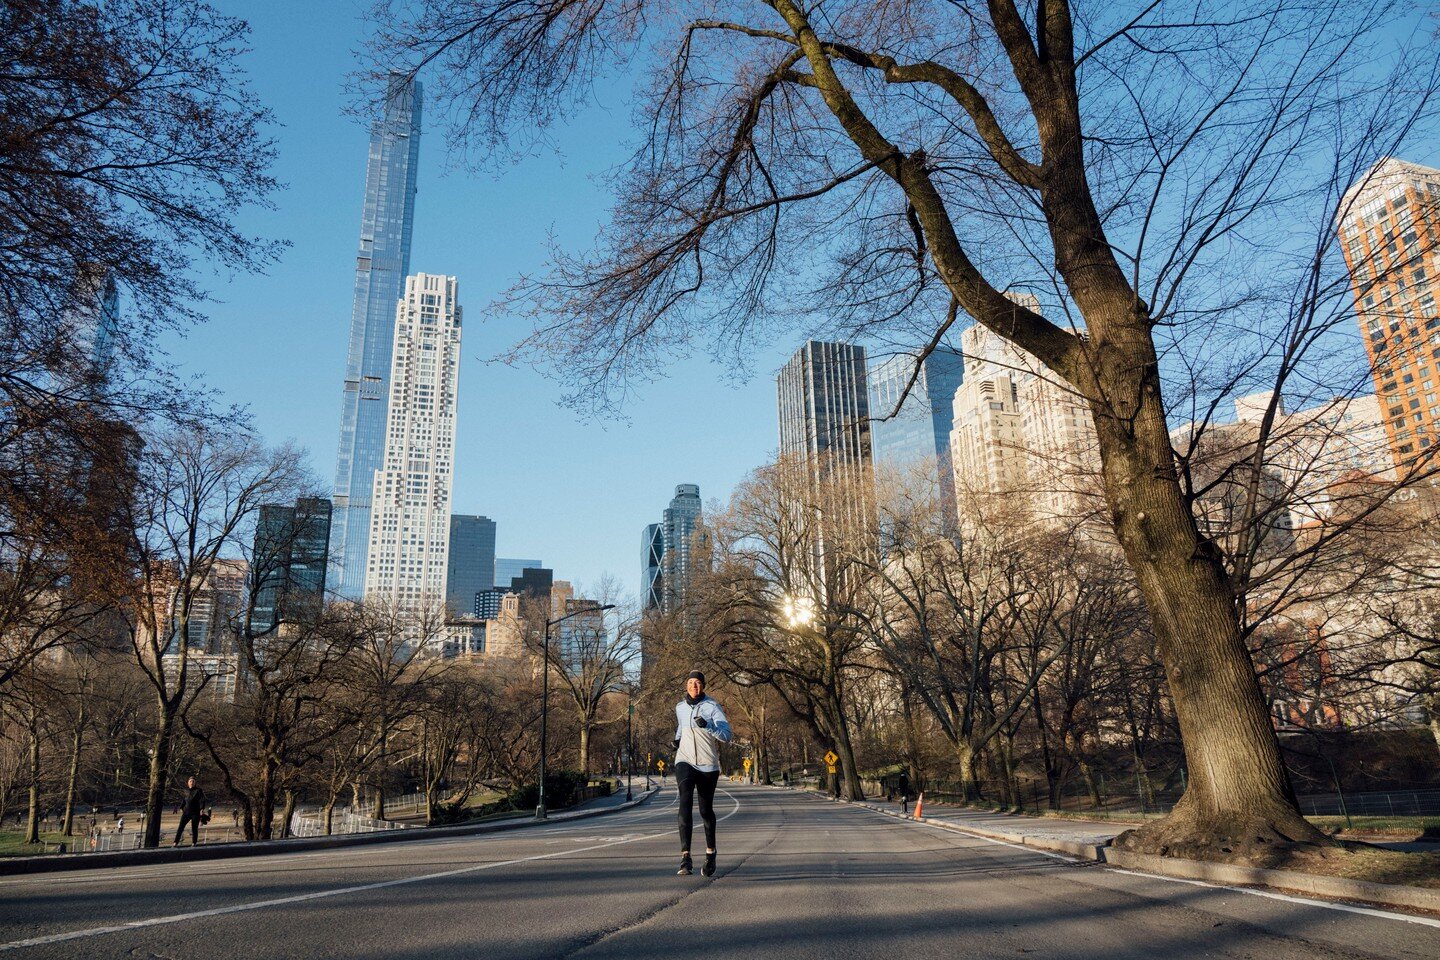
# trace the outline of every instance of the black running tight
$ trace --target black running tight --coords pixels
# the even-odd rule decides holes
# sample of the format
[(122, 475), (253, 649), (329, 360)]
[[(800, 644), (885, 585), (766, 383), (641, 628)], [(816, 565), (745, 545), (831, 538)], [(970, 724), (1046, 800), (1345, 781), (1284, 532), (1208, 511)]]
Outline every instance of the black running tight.
[(689, 764), (683, 762), (676, 765), (675, 773), (679, 799), (678, 826), (682, 852), (690, 850), (693, 825), (692, 814), (692, 796), (698, 793), (700, 815), (704, 825), (707, 849), (716, 850), (716, 820), (713, 803), (719, 777), (719, 771), (707, 772), (698, 770)]

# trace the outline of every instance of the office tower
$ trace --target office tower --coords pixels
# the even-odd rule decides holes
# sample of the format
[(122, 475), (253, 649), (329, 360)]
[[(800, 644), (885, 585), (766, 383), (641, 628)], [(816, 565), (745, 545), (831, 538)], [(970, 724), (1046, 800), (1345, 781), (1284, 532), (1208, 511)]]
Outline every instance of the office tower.
[(119, 297), (118, 288), (110, 271), (95, 265), (87, 265), (80, 270), (71, 292), (64, 330), (68, 355), (62, 358), (62, 387), (92, 399), (104, 392), (114, 370), (119, 319)]
[(384, 466), (374, 477), (372, 520), (364, 592), (405, 604), (445, 597), (451, 523), (450, 509), (461, 332), (461, 317), (456, 278), (422, 273), (406, 278), (405, 296), (396, 313)]
[(535, 559), (497, 558), (495, 562), (494, 581), (494, 586), (503, 590), (509, 590), (513, 579), (522, 575), (523, 571), (528, 568), (543, 569), (543, 561)]
[(642, 536), (642, 607), (645, 611), (660, 609), (663, 601), (663, 560), (665, 549), (664, 544), (663, 525), (653, 522), (645, 527)]
[(556, 583), (553, 577), (553, 570), (541, 567), (526, 567), (519, 576), (511, 578), (509, 591), (521, 596), (533, 599), (548, 600)]
[(957, 497), (979, 494), (1021, 494), (1037, 520), (1066, 524), (1094, 516), (1099, 506), (1099, 451), (1092, 416), (1085, 400), (1040, 361), (980, 324), (974, 324), (962, 334), (962, 347), (967, 367), (965, 380), (955, 395), (950, 449)]
[(828, 469), (869, 468), (872, 458), (865, 349), (856, 345), (809, 340), (782, 369), (777, 380), (779, 432), (779, 451), (782, 457), (805, 459), (815, 471), (823, 464)]
[(267, 504), (260, 507), (251, 560), (251, 577), (255, 598), (252, 616), (252, 635), (268, 633), (281, 622), (302, 620), (315, 617), (324, 605), (332, 505), (326, 498), (299, 498), (293, 506)]
[(387, 412), (396, 312), (409, 272), (421, 124), (421, 84), (392, 75), (382, 117), (372, 124), (342, 403), (330, 555), (332, 589), (343, 598), (360, 599), (365, 588), (374, 480), (385, 461)]
[(473, 613), (478, 594), (492, 588), (495, 560), (496, 523), (485, 516), (455, 515), (451, 518), (446, 598), (452, 614), (469, 615)]
[(959, 352), (949, 348), (938, 348), (922, 361), (903, 355), (890, 357), (869, 369), (869, 396), (873, 458), (876, 465), (885, 464), (905, 474), (916, 469), (925, 469), (938, 489), (941, 506), (949, 526), (954, 527), (955, 500), (950, 452), (950, 436), (953, 425), (954, 397), (963, 380), (963, 359)]
[(1428, 455), (1440, 429), (1440, 314), (1436, 301), (1440, 293), (1440, 256), (1436, 256), (1440, 233), (1440, 170), (1387, 157), (1370, 169), (1343, 197), (1338, 224), (1357, 313), (1394, 460), (1402, 465)]
[(682, 606), (694, 573), (697, 524), (703, 511), (698, 484), (679, 484), (675, 489), (675, 494), (662, 515), (662, 523), (647, 525), (644, 536), (645, 609), (658, 609), (666, 613), (674, 612)]

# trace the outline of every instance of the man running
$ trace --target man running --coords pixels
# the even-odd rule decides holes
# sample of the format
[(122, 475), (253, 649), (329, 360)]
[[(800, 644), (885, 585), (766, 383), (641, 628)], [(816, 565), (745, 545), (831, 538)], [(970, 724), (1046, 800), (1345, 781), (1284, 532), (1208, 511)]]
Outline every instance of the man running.
[(685, 698), (676, 705), (677, 730), (675, 740), (675, 771), (679, 805), (678, 822), (682, 851), (679, 875), (691, 875), (692, 797), (698, 791), (700, 814), (703, 822), (707, 848), (705, 861), (701, 871), (704, 877), (714, 876), (716, 866), (716, 819), (712, 805), (719, 777), (719, 743), (731, 741), (733, 735), (724, 711), (718, 703), (704, 693), (705, 676), (701, 671), (693, 671), (687, 676)]

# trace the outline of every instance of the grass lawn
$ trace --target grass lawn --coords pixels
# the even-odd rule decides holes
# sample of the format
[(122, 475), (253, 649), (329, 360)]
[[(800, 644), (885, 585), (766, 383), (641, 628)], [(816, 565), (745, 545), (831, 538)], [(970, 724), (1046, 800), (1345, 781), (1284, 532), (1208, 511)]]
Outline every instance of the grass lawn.
[(60, 832), (41, 832), (42, 844), (24, 844), (24, 831), (0, 831), (0, 856), (30, 856), (55, 851), (55, 843), (67, 842), (72, 846), (85, 841), (85, 837), (81, 836), (68, 837)]

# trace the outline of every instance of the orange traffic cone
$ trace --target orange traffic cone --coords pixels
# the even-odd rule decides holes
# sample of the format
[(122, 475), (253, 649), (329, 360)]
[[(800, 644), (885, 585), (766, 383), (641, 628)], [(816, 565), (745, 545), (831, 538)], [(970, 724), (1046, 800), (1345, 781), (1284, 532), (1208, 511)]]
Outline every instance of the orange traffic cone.
[(915, 819), (922, 819), (923, 803), (923, 792), (921, 792), (917, 799), (914, 816)]

